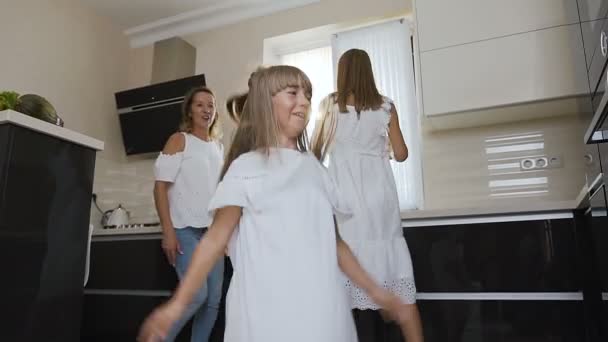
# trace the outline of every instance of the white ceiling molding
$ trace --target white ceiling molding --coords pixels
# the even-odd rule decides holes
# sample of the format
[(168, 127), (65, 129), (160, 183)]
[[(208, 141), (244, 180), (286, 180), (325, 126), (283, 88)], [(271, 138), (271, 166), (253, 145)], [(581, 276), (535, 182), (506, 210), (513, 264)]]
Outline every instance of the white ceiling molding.
[(124, 32), (130, 39), (130, 46), (136, 48), (152, 44), (158, 41), (184, 35), (201, 32), (236, 23), (248, 19), (266, 15), (319, 2), (322, 0), (225, 0), (218, 4), (180, 14), (128, 29)]

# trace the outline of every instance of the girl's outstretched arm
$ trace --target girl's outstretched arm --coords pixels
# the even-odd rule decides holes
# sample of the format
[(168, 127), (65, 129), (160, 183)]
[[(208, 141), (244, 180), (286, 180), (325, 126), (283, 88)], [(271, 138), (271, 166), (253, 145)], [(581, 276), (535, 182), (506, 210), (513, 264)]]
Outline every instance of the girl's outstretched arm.
[(201, 240), (194, 253), (187, 271), (175, 293), (169, 301), (158, 308), (145, 320), (141, 328), (138, 340), (147, 342), (163, 340), (174, 322), (179, 319), (195, 294), (198, 290), (217, 261), (223, 255), (230, 238), (242, 215), (242, 207), (228, 206), (217, 210), (212, 223), (208, 231)]

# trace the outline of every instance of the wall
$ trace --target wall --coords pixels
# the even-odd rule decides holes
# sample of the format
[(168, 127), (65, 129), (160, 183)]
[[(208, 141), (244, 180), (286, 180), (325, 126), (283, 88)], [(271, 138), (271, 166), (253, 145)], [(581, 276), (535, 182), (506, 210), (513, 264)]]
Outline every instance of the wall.
[[(127, 158), (124, 154), (113, 98), (114, 91), (147, 85), (151, 82), (153, 46), (131, 50), (120, 29), (83, 7), (75, 0), (56, 0), (51, 4), (29, 0), (14, 2), (10, 11), (0, 11), (0, 22), (7, 27), (18, 27), (20, 33), (13, 29), (0, 31), (0, 39), (4, 46), (12, 46), (0, 55), (0, 64), (11, 68), (3, 68), (0, 89), (14, 89), (20, 92), (35, 92), (47, 97), (56, 107), (66, 122), (67, 127), (105, 141), (107, 149), (98, 156), (94, 189), (104, 210), (121, 203), (132, 212), (132, 222), (149, 222), (157, 220), (152, 200), (153, 172), (153, 157)], [(548, 172), (547, 192), (543, 196), (524, 199), (531, 201), (549, 201), (570, 200), (576, 197), (583, 181), (581, 139), (571, 132), (582, 132), (579, 121), (574, 116), (557, 119), (548, 119), (465, 129), (423, 133), (423, 153), (426, 209), (502, 205), (505, 200), (491, 197), (488, 185), (493, 178), (489, 173), (484, 143), (487, 137), (534, 131), (543, 131), (545, 153), (562, 154), (564, 167)], [(377, 2), (338, 0), (325, 0), (320, 3), (186, 37), (197, 49), (197, 73), (205, 73), (209, 84), (218, 93), (218, 103), (222, 104), (227, 96), (245, 89), (249, 73), (262, 63), (264, 39), (275, 36), (325, 25), (386, 17), (410, 12), (411, 2), (386, 0)], [(225, 142), (229, 142), (234, 126), (224, 118)], [(92, 209), (92, 220), (97, 223), (100, 215)]]
[[(412, 4), (408, 1), (383, 0), (373, 3), (361, 0), (325, 0), (320, 3), (260, 18), (250, 20), (234, 25), (186, 37), (197, 49), (196, 73), (204, 73), (209, 86), (217, 93), (219, 106), (223, 106), (225, 99), (236, 91), (246, 90), (247, 80), (251, 71), (262, 63), (263, 49), (263, 40), (269, 37), (324, 25), (408, 12)], [(104, 209), (111, 208), (120, 203), (131, 212), (132, 222), (152, 222), (157, 220), (152, 196), (154, 159), (149, 156), (130, 158), (123, 161), (103, 158), (98, 158), (94, 191), (98, 192), (99, 204)], [(129, 65), (126, 82), (127, 88), (137, 87), (150, 84), (152, 71), (153, 46), (129, 50)], [(224, 144), (228, 144), (231, 138), (234, 126), (223, 114), (221, 118), (224, 131)], [(100, 216), (96, 211), (92, 211), (92, 221), (97, 226)]]
[[(583, 141), (584, 125), (577, 115), (572, 115), (473, 128), (459, 129), (423, 133), (423, 156), (426, 209), (469, 208), (494, 206), (499, 207), (515, 203), (521, 204), (530, 203), (568, 201), (576, 198), (584, 184), (585, 179)], [(562, 168), (534, 171), (521, 171), (517, 163), (521, 158), (540, 155), (555, 156), (562, 158)], [(525, 146), (538, 148), (519, 151), (507, 151)], [(500, 153), (497, 147), (505, 150)], [(523, 184), (531, 182), (540, 184)]]
[[(151, 65), (151, 48), (131, 50), (122, 29), (83, 5), (79, 0), (57, 0), (49, 1), (27, 0), (15, 0), (3, 5), (0, 11), (0, 41), (3, 47), (0, 56), (0, 90), (14, 90), (20, 93), (35, 93), (45, 97), (51, 102), (65, 122), (65, 127), (101, 140), (105, 142), (105, 150), (98, 154), (93, 191), (99, 194), (100, 207), (109, 209), (124, 201), (128, 204), (139, 204), (145, 207), (133, 206), (141, 211), (140, 215), (148, 214), (151, 206), (151, 172), (148, 162), (142, 162), (148, 177), (134, 177), (136, 166), (125, 157), (113, 93), (127, 88), (149, 84)], [(100, 214), (92, 207), (93, 222), (98, 222)], [(134, 184), (140, 184), (145, 189), (141, 191)]]
[[(423, 160), (425, 191), (425, 208), (432, 209), (504, 205), (508, 201), (513, 201), (513, 196), (500, 197), (490, 196), (489, 181), (507, 179), (508, 176), (491, 176), (488, 170), (488, 156), (484, 155), (486, 137), (521, 133), (531, 131), (539, 131), (543, 133), (545, 147), (543, 153), (558, 154), (563, 158), (563, 167), (546, 172), (547, 180), (546, 192), (533, 197), (518, 198), (517, 201), (551, 201), (574, 200), (584, 182), (584, 174), (582, 158), (582, 137), (571, 132), (578, 132), (582, 135), (583, 128), (575, 116), (553, 118), (507, 124), (498, 124), (475, 128), (442, 131), (430, 133), (423, 126)], [(205, 73), (210, 86), (217, 92), (221, 104), (228, 95), (238, 91), (244, 91), (250, 72), (263, 62), (263, 39), (325, 25), (401, 14), (411, 11), (411, 3), (403, 1), (383, 1), (377, 2), (338, 0), (328, 0), (314, 5), (248, 21), (227, 27), (186, 37), (197, 49), (197, 73)], [(232, 123), (225, 123), (225, 139), (227, 144), (233, 129)], [(529, 173), (519, 177), (541, 178), (546, 176), (541, 173)], [(504, 111), (508, 116), (509, 110)]]
[(124, 156), (116, 114), (113, 95), (115, 91), (125, 86), (127, 66), (125, 62), (128, 58), (128, 41), (119, 28), (115, 26), (106, 19), (97, 15), (76, 0), (58, 0), (48, 1), (26, 0), (3, 1), (0, 13), (0, 41), (2, 45), (0, 56), (1, 73), (0, 78), (0, 90), (14, 90), (20, 93), (36, 93), (46, 98), (51, 102), (65, 122), (65, 127), (101, 140), (105, 142), (105, 150), (100, 156), (114, 160), (119, 160)]
[[(412, 7), (410, 0), (380, 0), (376, 1), (356, 0), (324, 0), (319, 3), (249, 20), (223, 28), (185, 37), (189, 42), (197, 48), (197, 60), (196, 67), (197, 73), (205, 73), (208, 83), (214, 90), (218, 96), (219, 103), (223, 103), (228, 96), (247, 89), (247, 81), (251, 72), (263, 62), (263, 40), (275, 36), (331, 24), (403, 14), (410, 12)], [(225, 141), (228, 142), (234, 127), (231, 122), (224, 121), (225, 133)]]

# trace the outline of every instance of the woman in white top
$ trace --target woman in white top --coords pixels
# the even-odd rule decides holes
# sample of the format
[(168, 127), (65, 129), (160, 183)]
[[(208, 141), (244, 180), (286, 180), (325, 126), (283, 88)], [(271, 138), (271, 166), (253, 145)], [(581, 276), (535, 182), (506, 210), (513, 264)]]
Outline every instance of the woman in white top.
[[(163, 232), (162, 247), (169, 263), (175, 267), (178, 277), (182, 279), (187, 269), (195, 249), (213, 219), (207, 211), (208, 203), (216, 189), (223, 162), (223, 147), (219, 141), (218, 116), (216, 109), (215, 97), (211, 90), (205, 87), (196, 87), (188, 93), (184, 101), (180, 132), (174, 134), (170, 137), (155, 163), (155, 178), (154, 197)], [(191, 342), (207, 342), (217, 317), (221, 297), (224, 267), (221, 257), (211, 271), (208, 279), (198, 291), (189, 307), (171, 329), (165, 341), (173, 341), (181, 329), (190, 318), (194, 317), (192, 328)]]
[[(415, 300), (416, 291), (411, 259), (402, 230), (397, 190), (389, 160), (391, 146), (394, 160), (401, 162), (407, 159), (408, 150), (401, 133), (396, 109), (391, 100), (381, 95), (376, 87), (369, 57), (364, 50), (352, 49), (342, 54), (338, 65), (337, 92), (327, 97), (322, 103), (323, 116), (319, 119), (313, 137), (313, 152), (322, 161), (329, 155), (329, 173), (336, 184), (340, 193), (350, 200), (354, 214), (351, 220), (338, 223), (340, 233), (362, 265), (371, 275), (374, 280), (398, 296), (406, 303), (405, 309), (409, 311), (403, 332), (408, 342), (419, 342), (423, 340), (421, 323)], [(379, 315), (372, 311), (381, 308), (361, 289), (347, 280), (346, 285), (350, 294), (361, 342), (375, 341), (377, 337), (384, 334), (384, 325)], [(370, 327), (369, 322), (377, 322)]]
[(295, 67), (273, 66), (256, 72), (251, 76), (238, 127), (225, 163), (223, 177), (209, 206), (215, 213), (209, 232), (201, 241), (185, 277), (174, 296), (165, 304), (151, 314), (142, 327), (139, 340), (149, 342), (164, 338), (167, 330), (187, 306), (199, 285), (204, 282), (216, 260), (223, 256), (224, 248), (230, 242), (230, 256), (234, 270), (227, 297), (225, 342), (357, 342), (357, 337), (347, 295), (342, 283), (344, 274), (368, 292), (376, 302), (400, 319), (401, 301), (374, 283), (361, 268), (347, 246), (336, 233), (334, 216), (349, 216), (349, 209), (344, 207), (326, 171), (313, 155), (307, 152), (306, 126), (310, 107), (311, 85), (305, 74)]

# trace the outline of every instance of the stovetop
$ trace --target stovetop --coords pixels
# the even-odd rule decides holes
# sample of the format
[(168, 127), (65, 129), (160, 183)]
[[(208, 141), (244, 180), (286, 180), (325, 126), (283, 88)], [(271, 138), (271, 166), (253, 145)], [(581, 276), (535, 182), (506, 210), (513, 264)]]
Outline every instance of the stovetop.
[(161, 225), (157, 222), (151, 222), (147, 223), (133, 223), (125, 225), (107, 225), (93, 230), (93, 236), (123, 235), (142, 234), (158, 234), (162, 233)]
[(160, 223), (159, 222), (156, 222), (152, 223), (136, 223), (124, 225), (109, 225), (103, 226), (103, 229), (132, 229), (136, 228), (153, 227), (160, 227)]

